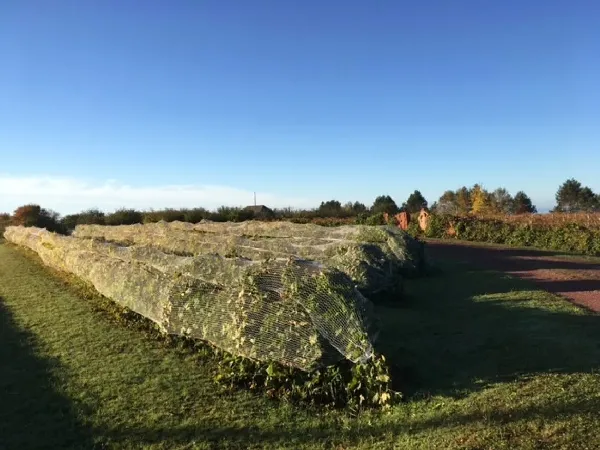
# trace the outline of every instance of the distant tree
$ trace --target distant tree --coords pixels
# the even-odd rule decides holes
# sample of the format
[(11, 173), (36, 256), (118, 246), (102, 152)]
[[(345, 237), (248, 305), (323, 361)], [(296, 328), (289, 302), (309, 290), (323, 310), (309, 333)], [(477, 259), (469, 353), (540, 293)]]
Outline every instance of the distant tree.
[(537, 211), (536, 207), (532, 203), (531, 199), (522, 191), (518, 191), (515, 195), (513, 202), (513, 213), (517, 214), (536, 213)]
[(366, 206), (362, 203), (357, 201), (355, 202), (348, 201), (350, 202), (345, 203), (342, 208), (344, 216), (353, 217), (365, 212), (367, 210)]
[(559, 188), (555, 197), (557, 203), (554, 211), (569, 213), (586, 211), (596, 211), (600, 209), (600, 203), (599, 198), (588, 186), (583, 186), (580, 182), (573, 178), (572, 178), (565, 181)]
[(560, 186), (555, 195), (556, 203), (555, 212), (575, 212), (580, 210), (580, 197), (582, 186), (580, 182), (573, 178), (567, 180)]
[(105, 225), (105, 213), (97, 209), (92, 208), (81, 212), (78, 216), (78, 224), (90, 224)]
[(391, 215), (398, 213), (399, 209), (397, 205), (393, 199), (388, 195), (381, 195), (376, 198), (371, 208), (371, 214), (387, 213)]
[(35, 226), (39, 223), (42, 209), (40, 205), (32, 204), (29, 204), (18, 207), (14, 212), (12, 218), (12, 223), (17, 226), (21, 226), (30, 227)]
[(474, 214), (485, 214), (490, 212), (490, 196), (488, 192), (479, 184), (475, 184), (470, 190), (469, 194), (471, 201), (471, 212)]
[(143, 214), (135, 209), (131, 209), (121, 208), (112, 213), (105, 216), (105, 221), (106, 225), (128, 225), (135, 224), (143, 222)]
[(181, 210), (170, 208), (165, 208), (167, 209), (145, 211), (142, 213), (143, 219), (142, 217), (143, 223), (156, 223), (162, 221), (168, 222), (179, 221), (185, 221), (185, 210)]
[(491, 212), (498, 214), (510, 214), (512, 210), (513, 206), (513, 198), (505, 188), (498, 188), (490, 194), (490, 206)]
[(188, 209), (184, 210), (184, 222), (197, 223), (208, 217), (209, 213), (206, 209), (202, 208), (194, 208), (192, 209)]
[(75, 228), (78, 224), (79, 216), (79, 214), (70, 214), (65, 216), (61, 219), (61, 223), (65, 229), (69, 232), (70, 232), (75, 229)]
[(419, 212), (423, 208), (428, 208), (428, 202), (424, 197), (419, 190), (415, 190), (402, 205), (402, 209), (410, 213), (415, 213)]
[(318, 214), (322, 217), (338, 217), (342, 214), (343, 210), (342, 206), (340, 202), (336, 200), (332, 200), (321, 203), (317, 211)]
[(367, 207), (363, 203), (356, 201), (355, 201), (352, 206), (352, 211), (356, 214), (358, 214), (363, 213), (367, 211)]
[(67, 215), (62, 218), (61, 222), (67, 230), (73, 230), (77, 225), (90, 224), (105, 225), (105, 213), (97, 209), (89, 209), (79, 213)]
[(432, 205), (432, 209), (438, 214), (448, 214), (455, 215), (459, 213), (459, 209), (457, 203), (457, 197), (456, 192), (450, 190), (446, 190), (442, 195), (436, 203)]
[(40, 205), (34, 204), (28, 204), (20, 207), (15, 210), (11, 219), (13, 224), (19, 226), (45, 228), (49, 231), (63, 233), (64, 229), (61, 223), (59, 214), (49, 209), (41, 208)]
[(456, 201), (457, 209), (459, 214), (466, 214), (470, 212), (472, 208), (472, 202), (470, 192), (470, 190), (464, 186), (456, 190)]
[(581, 210), (587, 212), (591, 212), (598, 211), (600, 206), (599, 201), (598, 203), (598, 198), (590, 188), (586, 186), (582, 188), (579, 196), (580, 200)]

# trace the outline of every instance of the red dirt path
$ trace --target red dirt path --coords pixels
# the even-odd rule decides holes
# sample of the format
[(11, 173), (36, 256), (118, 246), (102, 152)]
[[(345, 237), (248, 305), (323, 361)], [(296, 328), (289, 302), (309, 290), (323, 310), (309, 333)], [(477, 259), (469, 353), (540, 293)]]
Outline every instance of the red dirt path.
[(450, 259), (466, 263), (475, 268), (500, 271), (531, 281), (545, 290), (562, 296), (579, 305), (600, 313), (600, 258), (590, 258), (567, 256), (557, 252), (553, 252), (484, 245), (461, 241), (451, 241), (427, 240), (428, 252), (434, 258)]

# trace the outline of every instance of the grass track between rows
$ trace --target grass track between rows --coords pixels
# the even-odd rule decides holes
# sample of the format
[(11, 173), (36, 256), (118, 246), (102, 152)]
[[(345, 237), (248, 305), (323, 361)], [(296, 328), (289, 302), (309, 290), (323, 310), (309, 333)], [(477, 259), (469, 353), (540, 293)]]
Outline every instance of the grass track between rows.
[(491, 272), (473, 271), (446, 263), (444, 273), (433, 278), (407, 282), (407, 300), (399, 307), (377, 307), (384, 321), (380, 347), (390, 361), (405, 368), (407, 399), (387, 413), (367, 412), (355, 418), (345, 411), (328, 411), (285, 404), (244, 392), (226, 393), (212, 381), (212, 363), (189, 352), (168, 347), (114, 321), (24, 252), (6, 244), (0, 246), (0, 449), (59, 448), (372, 448), (476, 449), (483, 448), (595, 448), (600, 439), (600, 329), (597, 317), (525, 282)]

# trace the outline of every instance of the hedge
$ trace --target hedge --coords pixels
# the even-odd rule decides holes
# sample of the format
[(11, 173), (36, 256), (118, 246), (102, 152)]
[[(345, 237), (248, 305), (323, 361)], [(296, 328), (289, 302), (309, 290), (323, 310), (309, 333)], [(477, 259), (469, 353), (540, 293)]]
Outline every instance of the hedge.
[(419, 228), (410, 228), (409, 232), (414, 235), (422, 235), (432, 238), (446, 238), (508, 245), (518, 247), (528, 247), (587, 255), (600, 256), (600, 229), (591, 228), (575, 223), (542, 224), (533, 222), (508, 221), (478, 217), (470, 217), (437, 215), (431, 214), (427, 228), (424, 233)]

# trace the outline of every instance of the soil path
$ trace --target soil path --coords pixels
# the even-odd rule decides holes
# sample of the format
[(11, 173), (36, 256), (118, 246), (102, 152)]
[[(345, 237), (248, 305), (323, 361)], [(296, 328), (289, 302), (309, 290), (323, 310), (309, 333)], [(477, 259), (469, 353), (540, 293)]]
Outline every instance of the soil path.
[(429, 254), (434, 258), (441, 258), (464, 262), (475, 268), (501, 271), (533, 282), (545, 290), (562, 296), (581, 306), (585, 307), (596, 312), (600, 312), (600, 258), (576, 257), (562, 253), (486, 245), (461, 241), (453, 241), (427, 240)]

